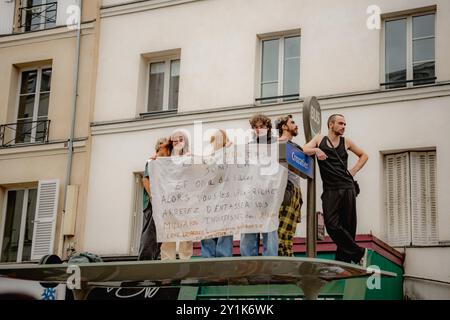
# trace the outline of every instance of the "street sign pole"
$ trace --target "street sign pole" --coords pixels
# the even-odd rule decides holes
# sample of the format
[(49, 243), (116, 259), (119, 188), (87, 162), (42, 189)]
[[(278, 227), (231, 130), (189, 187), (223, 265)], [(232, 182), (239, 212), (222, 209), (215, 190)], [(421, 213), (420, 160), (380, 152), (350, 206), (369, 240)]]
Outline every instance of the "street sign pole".
[[(315, 169), (313, 174), (314, 178), (312, 179), (309, 178), (307, 182), (307, 245), (306, 249), (307, 257), (311, 258), (315, 258), (317, 255), (316, 241), (317, 239), (317, 226), (316, 201), (316, 192)], [(315, 156), (313, 160), (314, 168), (315, 166)]]
[[(307, 244), (306, 248), (307, 257), (311, 258), (315, 258), (317, 254), (316, 244), (317, 240), (317, 229), (316, 198), (316, 175), (315, 156), (312, 156), (313, 176), (312, 178), (308, 178), (307, 187)], [(321, 127), (321, 109), (316, 97), (309, 97), (304, 100), (303, 107), (303, 120), (306, 142), (311, 141), (316, 135), (320, 133)]]

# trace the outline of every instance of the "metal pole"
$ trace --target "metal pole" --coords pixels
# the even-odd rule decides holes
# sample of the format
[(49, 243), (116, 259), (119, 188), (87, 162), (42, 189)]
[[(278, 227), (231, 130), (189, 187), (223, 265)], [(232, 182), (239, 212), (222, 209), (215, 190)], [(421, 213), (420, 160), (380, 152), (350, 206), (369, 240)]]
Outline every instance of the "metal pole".
[(80, 15), (77, 22), (76, 52), (75, 50), (76, 61), (74, 65), (72, 105), (72, 121), (70, 131), (70, 136), (68, 142), (68, 159), (66, 171), (65, 187), (63, 209), (62, 222), (61, 220), (60, 240), (58, 249), (58, 253), (63, 257), (64, 243), (64, 234), (63, 236), (64, 228), (64, 218), (65, 210), (67, 199), (67, 193), (68, 187), (71, 182), (71, 177), (73, 157), (74, 150), (73, 149), (75, 134), (76, 118), (78, 91), (79, 68), (80, 62), (81, 32), (81, 26), (82, 12), (83, 0), (79, 0), (79, 5)]
[(316, 199), (316, 173), (315, 166), (316, 162), (315, 157), (311, 157), (313, 158), (313, 179), (308, 179), (307, 186), (307, 225), (306, 252), (308, 258), (315, 258), (317, 255), (316, 249), (317, 229)]
[[(307, 225), (306, 252), (308, 258), (315, 258), (317, 255), (316, 245), (317, 239), (317, 224), (318, 226), (316, 208), (316, 160), (314, 156), (312, 156), (313, 161), (313, 179), (308, 179), (307, 188)], [(310, 141), (320, 132), (321, 126), (321, 114), (320, 105), (315, 96), (305, 98), (303, 105), (303, 120), (306, 142)]]

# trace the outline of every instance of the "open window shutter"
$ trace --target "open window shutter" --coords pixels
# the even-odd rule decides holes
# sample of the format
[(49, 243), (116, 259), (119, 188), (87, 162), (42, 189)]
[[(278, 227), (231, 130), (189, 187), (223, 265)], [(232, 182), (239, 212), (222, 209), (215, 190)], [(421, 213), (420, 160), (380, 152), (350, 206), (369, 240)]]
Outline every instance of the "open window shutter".
[[(67, 24), (69, 16), (73, 15), (75, 13), (73, 12), (68, 13), (67, 10), (70, 6), (74, 5), (78, 7), (79, 7), (79, 1), (77, 0), (58, 0), (57, 9), (57, 18), (56, 25), (59, 26), (64, 26)], [(70, 21), (71, 24), (75, 21)]]
[(438, 243), (437, 230), (437, 218), (436, 195), (436, 152), (411, 152), (411, 188), (412, 224), (413, 228), (412, 241), (413, 245), (433, 245)]
[(142, 182), (142, 174), (135, 174), (135, 184), (134, 199), (133, 214), (132, 223), (131, 238), (130, 255), (138, 255), (139, 253), (140, 240), (142, 232), (143, 224), (143, 190), (144, 190)]
[(59, 180), (51, 180), (47, 181), (40, 181), (39, 184), (36, 208), (34, 224), (34, 231), (33, 235), (31, 259), (34, 260), (40, 259), (42, 256), (53, 253), (54, 241), (55, 235), (56, 217), (58, 204), (59, 190)]
[(408, 153), (401, 153), (403, 154), (389, 155), (385, 156), (385, 162), (386, 204), (388, 239), (389, 244), (393, 246), (402, 246), (409, 245), (411, 241), (410, 222), (410, 198), (409, 163), (409, 158)]
[(1, 2), (0, 0), (0, 34), (10, 34), (13, 32), (13, 28), (15, 11), (15, 1), (6, 1), (2, 0)]

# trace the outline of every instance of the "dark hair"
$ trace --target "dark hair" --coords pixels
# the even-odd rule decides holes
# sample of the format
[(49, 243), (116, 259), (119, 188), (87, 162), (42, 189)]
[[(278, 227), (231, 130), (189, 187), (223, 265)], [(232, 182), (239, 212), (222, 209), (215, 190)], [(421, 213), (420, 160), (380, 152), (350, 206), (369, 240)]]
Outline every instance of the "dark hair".
[(268, 131), (267, 135), (268, 135), (269, 138), (271, 135), (272, 124), (271, 119), (263, 114), (254, 114), (249, 121), (252, 129), (255, 129), (256, 124), (259, 122), (261, 122), (267, 127)]
[(162, 138), (158, 139), (156, 144), (155, 147), (156, 152), (158, 152), (159, 149), (161, 144), (168, 143), (167, 147), (170, 153), (172, 152), (173, 148), (173, 143), (171, 139), (169, 138)]
[(335, 114), (331, 115), (328, 119), (327, 123), (327, 127), (330, 128), (330, 124), (335, 122), (337, 117), (339, 116), (341, 117), (345, 117), (341, 114)]
[(173, 143), (171, 139), (169, 139), (169, 143), (168, 143), (167, 147), (170, 153), (171, 154), (172, 154), (173, 148)]
[(288, 116), (283, 116), (278, 118), (276, 121), (276, 128), (278, 131), (280, 137), (282, 136), (283, 132), (283, 125), (287, 125), (287, 121), (288, 123), (289, 119), (293, 119), (292, 115), (286, 115)]

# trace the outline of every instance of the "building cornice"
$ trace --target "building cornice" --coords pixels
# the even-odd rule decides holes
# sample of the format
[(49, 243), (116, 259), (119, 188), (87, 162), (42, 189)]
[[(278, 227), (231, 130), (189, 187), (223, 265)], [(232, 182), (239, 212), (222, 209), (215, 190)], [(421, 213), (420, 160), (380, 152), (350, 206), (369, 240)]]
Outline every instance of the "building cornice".
[(153, 10), (166, 7), (174, 6), (188, 3), (193, 2), (202, 1), (206, 0), (142, 0), (138, 1), (126, 2), (121, 4), (106, 6), (101, 7), (100, 12), (100, 17), (104, 18), (133, 13), (146, 11)]
[[(65, 154), (67, 153), (67, 141), (55, 141), (50, 143), (40, 144), (19, 145), (6, 148), (0, 149), (0, 160), (7, 160), (20, 158), (33, 157), (37, 157), (54, 155)], [(87, 143), (87, 137), (82, 139), (78, 139), (74, 143), (74, 147), (77, 152), (81, 152), (86, 147)]]
[[(67, 38), (72, 38), (76, 37), (76, 30), (71, 30), (64, 26), (33, 32), (20, 33), (8, 35), (4, 35), (0, 37), (0, 48), (4, 48), (23, 45), (42, 42), (48, 41), (52, 41)], [(82, 35), (92, 34), (94, 31), (95, 21), (83, 23), (81, 27), (82, 31)]]
[[(161, 113), (153, 116), (111, 121), (95, 122), (91, 124), (91, 133), (93, 136), (98, 135), (129, 132), (136, 131), (143, 131), (160, 128), (186, 126), (192, 125), (196, 121), (201, 121), (204, 123), (223, 121), (229, 121), (247, 119), (256, 113), (263, 113), (270, 117), (274, 117), (285, 114), (301, 114), (303, 100), (294, 102), (261, 106), (257, 105), (248, 105), (210, 109), (189, 112), (169, 113), (165, 114)], [(416, 88), (376, 91), (361, 92), (337, 95), (323, 96), (318, 97), (322, 110), (329, 110), (347, 108), (358, 108), (367, 106), (443, 97), (450, 96), (450, 82), (446, 82), (433, 85)]]

